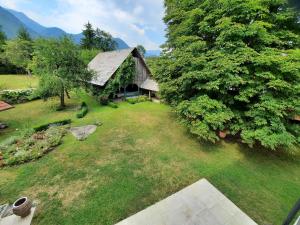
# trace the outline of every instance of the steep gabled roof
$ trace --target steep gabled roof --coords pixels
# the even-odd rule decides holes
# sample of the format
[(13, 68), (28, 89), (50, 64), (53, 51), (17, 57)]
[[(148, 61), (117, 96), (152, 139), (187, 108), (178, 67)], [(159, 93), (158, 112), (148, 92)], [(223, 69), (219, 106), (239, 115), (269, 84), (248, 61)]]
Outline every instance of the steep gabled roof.
[(159, 91), (159, 87), (157, 82), (150, 78), (146, 79), (141, 85), (141, 88), (144, 89), (157, 92)]
[(132, 52), (137, 51), (136, 48), (130, 48), (128, 49), (121, 50), (106, 52), (102, 52), (97, 55), (88, 65), (88, 68), (96, 72), (96, 76), (94, 78), (91, 83), (96, 85), (103, 86), (104, 86), (107, 81), (112, 77), (117, 70), (128, 57)]

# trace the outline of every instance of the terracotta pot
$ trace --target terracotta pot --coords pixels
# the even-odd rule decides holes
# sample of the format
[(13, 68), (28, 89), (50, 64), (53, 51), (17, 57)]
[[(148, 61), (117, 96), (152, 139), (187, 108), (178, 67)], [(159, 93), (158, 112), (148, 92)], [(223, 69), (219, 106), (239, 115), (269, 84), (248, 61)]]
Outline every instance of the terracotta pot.
[(13, 213), (18, 216), (23, 217), (25, 217), (29, 215), (31, 211), (32, 204), (30, 200), (26, 197), (22, 197), (14, 202), (13, 207)]
[(226, 131), (219, 131), (219, 137), (223, 139), (226, 138), (227, 134)]

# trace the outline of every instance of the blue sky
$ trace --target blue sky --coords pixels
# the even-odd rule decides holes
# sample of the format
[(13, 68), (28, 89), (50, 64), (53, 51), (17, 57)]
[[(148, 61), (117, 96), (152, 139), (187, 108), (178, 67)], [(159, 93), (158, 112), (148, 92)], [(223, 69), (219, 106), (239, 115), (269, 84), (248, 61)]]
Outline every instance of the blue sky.
[(159, 46), (165, 42), (165, 26), (162, 20), (164, 13), (163, 0), (0, 0), (0, 6), (9, 8), (23, 12), (36, 21), (45, 26), (56, 26), (61, 28), (70, 33), (77, 33), (81, 32), (83, 25), (89, 20), (93, 25), (111, 33), (113, 36), (121, 38), (131, 46), (135, 46), (139, 44), (144, 45), (147, 49), (152, 50), (159, 49)]

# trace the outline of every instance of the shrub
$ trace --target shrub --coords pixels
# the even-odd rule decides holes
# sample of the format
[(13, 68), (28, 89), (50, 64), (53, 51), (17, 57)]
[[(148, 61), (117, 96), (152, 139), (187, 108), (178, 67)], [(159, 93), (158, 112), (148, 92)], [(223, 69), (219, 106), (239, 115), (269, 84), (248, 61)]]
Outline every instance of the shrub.
[(103, 94), (98, 97), (98, 101), (99, 101), (101, 105), (108, 105), (109, 101), (109, 96), (104, 94)]
[(129, 98), (125, 100), (127, 101), (127, 102), (131, 104), (136, 104), (137, 102), (135, 98)]
[(40, 98), (38, 94), (35, 90), (36, 89), (22, 89), (18, 90), (7, 90), (1, 91), (0, 96), (1, 100), (2, 100), (10, 104), (15, 104), (22, 103), (38, 99)]
[(37, 131), (42, 131), (46, 130), (51, 127), (54, 127), (66, 125), (71, 123), (72, 122), (71, 119), (65, 119), (67, 120), (63, 120), (50, 123), (42, 125), (39, 126), (34, 128), (34, 131), (39, 132)]
[(128, 98), (127, 101), (128, 103), (133, 104), (139, 103), (143, 102), (150, 101), (148, 97), (146, 96), (137, 96), (139, 97), (132, 98)]
[(82, 102), (80, 110), (80, 112), (78, 112), (76, 116), (78, 117), (76, 118), (83, 118), (88, 112), (88, 107), (86, 103), (84, 102)]
[(117, 104), (113, 102), (109, 102), (108, 105), (109, 107), (114, 108), (118, 108), (118, 105)]

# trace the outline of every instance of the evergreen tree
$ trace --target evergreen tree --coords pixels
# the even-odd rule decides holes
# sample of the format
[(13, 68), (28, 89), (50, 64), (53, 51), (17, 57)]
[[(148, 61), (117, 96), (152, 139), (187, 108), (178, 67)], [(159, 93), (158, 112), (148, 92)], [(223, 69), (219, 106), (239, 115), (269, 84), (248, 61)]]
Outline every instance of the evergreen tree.
[(91, 49), (95, 47), (95, 41), (96, 35), (94, 30), (90, 22), (89, 22), (83, 26), (86, 28), (82, 32), (84, 36), (81, 40), (81, 47), (85, 49)]
[(218, 131), (225, 131), (233, 135), (239, 135), (243, 142), (251, 146), (257, 143), (271, 149), (277, 149), (283, 147), (291, 149), (300, 144), (300, 127), (291, 123), (295, 115), (300, 115), (300, 33), (299, 12), (289, 6), (286, 0), (181, 0), (165, 0), (166, 14), (164, 19), (167, 26), (167, 41), (164, 48), (164, 55), (160, 61), (161, 66), (156, 76), (161, 83), (161, 91), (162, 97), (172, 104), (192, 133), (203, 139), (214, 142), (219, 140)]
[(31, 43), (32, 39), (33, 38), (31, 38), (29, 33), (26, 28), (22, 26), (18, 31), (17, 36), (18, 39), (21, 40), (30, 41)]

